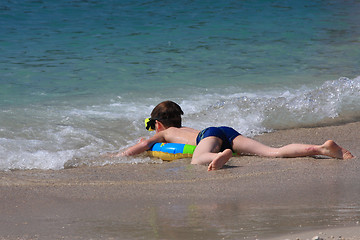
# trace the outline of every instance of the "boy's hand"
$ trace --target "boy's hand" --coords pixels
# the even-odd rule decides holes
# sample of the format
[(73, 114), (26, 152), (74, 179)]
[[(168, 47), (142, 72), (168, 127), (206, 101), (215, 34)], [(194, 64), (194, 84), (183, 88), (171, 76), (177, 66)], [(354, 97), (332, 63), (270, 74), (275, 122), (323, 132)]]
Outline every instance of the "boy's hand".
[(120, 156), (120, 153), (105, 153), (107, 154), (102, 154), (101, 157), (109, 158), (118, 157)]

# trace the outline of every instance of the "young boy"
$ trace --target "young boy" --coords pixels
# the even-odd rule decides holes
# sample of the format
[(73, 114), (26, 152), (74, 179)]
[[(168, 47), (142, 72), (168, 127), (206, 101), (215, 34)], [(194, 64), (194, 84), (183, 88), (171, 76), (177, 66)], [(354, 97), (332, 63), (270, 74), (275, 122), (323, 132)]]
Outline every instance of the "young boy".
[(191, 164), (199, 164), (208, 165), (208, 171), (220, 169), (232, 157), (232, 153), (256, 155), (268, 157), (299, 157), (321, 155), (342, 159), (350, 159), (354, 157), (350, 152), (337, 145), (334, 141), (328, 140), (322, 145), (290, 144), (279, 148), (275, 148), (264, 145), (256, 141), (245, 137), (233, 129), (228, 127), (210, 127), (201, 131), (181, 126), (181, 116), (183, 113), (179, 105), (171, 101), (164, 101), (157, 105), (152, 111), (150, 120), (147, 123), (146, 129), (156, 131), (155, 135), (148, 139), (140, 141), (139, 143), (129, 148), (120, 155), (125, 156), (132, 156), (143, 152), (151, 148), (153, 144), (158, 142), (173, 143), (180, 143), (193, 145), (197, 145), (192, 157)]

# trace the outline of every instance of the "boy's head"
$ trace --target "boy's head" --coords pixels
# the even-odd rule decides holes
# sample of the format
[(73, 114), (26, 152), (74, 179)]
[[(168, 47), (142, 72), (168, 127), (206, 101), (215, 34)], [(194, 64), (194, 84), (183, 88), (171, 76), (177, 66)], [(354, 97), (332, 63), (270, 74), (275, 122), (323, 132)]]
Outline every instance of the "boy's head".
[(166, 127), (176, 127), (180, 128), (181, 126), (181, 115), (183, 115), (183, 112), (180, 106), (174, 102), (170, 101), (165, 101), (160, 103), (155, 107), (151, 113), (151, 119), (156, 120), (160, 122)]

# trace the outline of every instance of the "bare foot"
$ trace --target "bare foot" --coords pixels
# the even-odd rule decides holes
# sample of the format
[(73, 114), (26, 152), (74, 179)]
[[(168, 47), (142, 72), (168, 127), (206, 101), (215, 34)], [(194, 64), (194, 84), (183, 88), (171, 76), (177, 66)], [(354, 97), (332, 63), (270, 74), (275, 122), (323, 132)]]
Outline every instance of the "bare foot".
[(208, 171), (217, 170), (223, 167), (223, 166), (232, 156), (232, 151), (229, 149), (227, 149), (222, 152), (219, 152), (215, 159), (210, 163), (208, 167)]
[(350, 159), (355, 157), (347, 150), (343, 148), (338, 145), (332, 140), (328, 140), (321, 146), (323, 151), (322, 155), (323, 154), (330, 157), (334, 158), (343, 159)]

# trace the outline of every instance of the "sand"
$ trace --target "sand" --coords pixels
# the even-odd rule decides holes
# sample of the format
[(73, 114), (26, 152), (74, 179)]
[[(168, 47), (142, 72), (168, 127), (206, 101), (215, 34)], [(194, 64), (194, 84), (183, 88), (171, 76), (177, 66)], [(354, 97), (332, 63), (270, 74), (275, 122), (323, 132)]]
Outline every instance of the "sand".
[[(188, 158), (160, 164), (122, 164), (100, 167), (82, 167), (55, 171), (49, 170), (36, 170), (0, 172), (0, 239), (311, 239), (316, 236), (325, 239), (360, 239), (360, 188), (359, 159), (343, 160), (320, 158), (275, 159), (250, 156), (232, 158), (224, 168), (218, 171), (207, 172), (205, 166), (192, 166)], [(347, 148), (356, 156), (360, 156), (359, 137), (360, 122), (338, 126), (304, 129), (284, 130), (257, 136), (256, 139), (273, 146), (280, 146), (291, 142), (321, 144), (328, 138)]]

